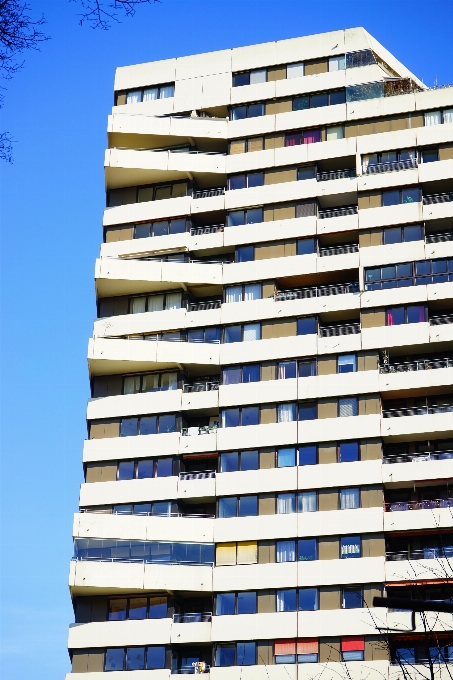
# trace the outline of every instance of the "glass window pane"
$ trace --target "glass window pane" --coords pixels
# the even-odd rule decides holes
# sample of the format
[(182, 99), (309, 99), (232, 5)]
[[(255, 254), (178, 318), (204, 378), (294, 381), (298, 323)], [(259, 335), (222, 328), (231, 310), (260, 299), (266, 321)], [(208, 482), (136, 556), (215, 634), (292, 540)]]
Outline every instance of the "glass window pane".
[(123, 598), (121, 599), (109, 600), (109, 608), (108, 621), (115, 621), (126, 620), (127, 599)]
[(248, 109), (248, 117), (250, 118), (264, 116), (264, 104), (260, 103), (257, 103), (253, 104), (249, 104)]
[(129, 619), (141, 620), (147, 618), (147, 597), (143, 598), (131, 598), (129, 602)]
[(444, 273), (448, 272), (447, 271), (447, 261), (445, 260), (436, 260), (432, 261), (432, 270), (433, 274)]
[(175, 390), (178, 388), (178, 375), (175, 371), (175, 373), (163, 373), (161, 376), (161, 384), (160, 388), (162, 391)]
[(155, 191), (154, 200), (162, 200), (169, 199), (171, 196), (171, 185), (167, 185), (169, 186), (156, 187)]
[(111, 649), (106, 649), (105, 658), (105, 671), (122, 671), (124, 668), (124, 655), (125, 657), (124, 649), (113, 648)]
[(277, 467), (291, 467), (296, 465), (296, 452), (295, 448), (291, 447), (285, 447), (283, 448), (279, 448), (277, 452)]
[(296, 512), (296, 493), (281, 493), (277, 495), (277, 514), (288, 514)]
[(130, 480), (134, 478), (135, 465), (134, 461), (121, 461), (118, 466), (118, 470), (117, 479), (122, 481), (123, 480)]
[(304, 131), (303, 135), (304, 137), (303, 142), (304, 144), (319, 143), (321, 140), (321, 130), (319, 129), (311, 129), (313, 130), (308, 130)]
[(304, 167), (299, 167), (297, 171), (297, 180), (315, 179), (316, 177), (316, 167), (314, 166), (302, 166)]
[(126, 650), (126, 670), (143, 670), (145, 667), (145, 647), (131, 647)]
[(315, 94), (311, 96), (311, 107), (314, 108), (323, 107), (328, 105), (328, 94), (326, 93), (318, 93), (320, 94)]
[(254, 665), (256, 662), (256, 642), (237, 642), (237, 662), (236, 662), (238, 666), (249, 665)]
[(295, 545), (295, 540), (284, 540), (276, 542), (277, 556), (277, 563), (289, 562), (293, 562), (296, 560)]
[(229, 212), (227, 219), (227, 226), (231, 227), (238, 226), (245, 224), (245, 211), (240, 209), (239, 211)]
[(296, 421), (296, 404), (292, 403), (288, 403), (286, 404), (279, 404), (277, 410), (277, 419), (278, 423), (291, 422)]
[(396, 274), (396, 270), (395, 266), (387, 266), (381, 268), (381, 279), (385, 280), (387, 279), (391, 279), (395, 278)]
[(147, 660), (146, 669), (161, 669), (165, 668), (165, 646), (149, 646), (147, 649)]
[(223, 369), (222, 374), (222, 385), (228, 385), (237, 384), (241, 383), (241, 367), (232, 367)]
[(239, 468), (238, 464), (239, 456), (238, 452), (232, 452), (230, 453), (225, 453), (221, 454), (220, 459), (220, 472), (229, 472), (238, 471)]
[(292, 146), (301, 145), (303, 141), (303, 134), (300, 132), (296, 133), (290, 133), (286, 134), (285, 139), (285, 147)]
[[(152, 508), (152, 516), (170, 516), (172, 507), (171, 501), (159, 501), (153, 503)], [(162, 476), (169, 476), (167, 475), (159, 475)]]
[(262, 298), (262, 283), (254, 283), (252, 284), (244, 284), (244, 301), (250, 301), (257, 300)]
[(299, 446), (299, 461), (298, 463), (300, 466), (305, 465), (313, 465), (317, 464), (317, 449), (316, 445), (309, 445), (305, 446)]
[(140, 434), (142, 435), (157, 434), (157, 428), (156, 426), (157, 420), (156, 416), (147, 416), (140, 419)]
[(344, 129), (342, 125), (337, 125), (339, 126), (333, 126), (327, 127), (326, 132), (326, 141), (332, 141), (339, 140), (344, 138)]
[(235, 646), (231, 645), (227, 646), (223, 645), (224, 646), (218, 646), (216, 650), (216, 661), (215, 665), (220, 667), (233, 666), (235, 663)]
[(184, 217), (183, 219), (179, 219), (171, 220), (170, 225), (169, 233), (172, 234), (176, 234), (185, 233), (186, 229), (186, 220)]
[(405, 307), (397, 307), (395, 308), (391, 308), (386, 310), (386, 322), (388, 326), (400, 325), (405, 323)]
[(308, 420), (312, 420), (317, 419), (317, 406), (315, 402), (309, 402), (303, 403), (303, 402), (299, 404), (299, 421)]
[(226, 343), (241, 342), (242, 338), (242, 330), (240, 325), (236, 326), (226, 326), (224, 330), (224, 338)]
[(340, 398), (338, 401), (338, 411), (339, 417), (349, 417), (358, 415), (358, 401), (356, 397), (349, 397), (347, 398)]
[(353, 354), (349, 355), (342, 355), (338, 357), (338, 373), (345, 373), (356, 372), (357, 368), (356, 355)]
[(402, 227), (394, 227), (396, 228), (384, 229), (383, 233), (384, 239), (384, 245), (388, 245), (396, 243), (402, 243)]
[(359, 536), (351, 536), (349, 537), (341, 537), (341, 558), (361, 558), (361, 540)]
[(316, 242), (316, 238), (309, 238), (305, 239), (301, 239), (297, 241), (297, 255), (313, 254), (317, 252)]
[(159, 434), (166, 433), (171, 433), (176, 431), (176, 415), (161, 415), (159, 418)]
[(153, 224), (153, 235), (154, 237), (166, 235), (168, 234), (169, 226), (168, 221), (161, 221)]
[(302, 317), (297, 320), (297, 335), (303, 335), (314, 334), (317, 332), (316, 327), (316, 317)]
[(263, 221), (263, 209), (261, 208), (252, 208), (247, 210), (246, 219), (246, 223), (249, 224), (262, 223)]
[(242, 175), (237, 175), (229, 178), (229, 190), (233, 190), (242, 189), (246, 188), (246, 175), (244, 174)]
[(139, 479), (152, 478), (153, 476), (154, 462), (151, 458), (147, 460), (139, 460), (137, 466), (137, 478)]
[(250, 74), (248, 73), (239, 73), (241, 74), (237, 74), (233, 75), (233, 87), (248, 85), (250, 84)]
[(204, 335), (204, 331), (200, 329), (201, 330), (189, 330), (188, 333), (188, 342), (193, 342), (195, 343), (204, 342), (205, 337)]
[(236, 120), (245, 119), (247, 116), (247, 107), (245, 106), (239, 106), (241, 107), (236, 107), (232, 109), (232, 120)]
[(402, 188), (402, 204), (418, 202), (420, 201), (420, 190), (417, 188)]
[(222, 412), (222, 427), (226, 428), (229, 427), (239, 427), (239, 409), (227, 409)]
[(257, 382), (260, 381), (260, 366), (256, 364), (246, 365), (243, 368), (242, 382), (245, 383)]
[(396, 277), (399, 278), (403, 278), (405, 277), (412, 276), (412, 263), (403, 263), (396, 265)]
[(330, 93), (329, 100), (329, 104), (332, 105), (342, 104), (346, 102), (346, 94), (345, 90), (341, 90), (339, 91), (335, 91)]
[(130, 313), (134, 314), (139, 313), (144, 313), (146, 310), (146, 297), (137, 297), (135, 298), (131, 298), (130, 303)]
[(174, 293), (167, 293), (165, 297), (165, 308), (168, 310), (177, 309), (181, 309), (182, 295), (179, 291)]
[(382, 206), (389, 206), (396, 205), (400, 203), (400, 194), (399, 190), (388, 190), (382, 192)]
[(337, 56), (331, 57), (329, 59), (329, 72), (344, 70), (346, 66), (345, 61), (345, 55), (341, 55)]
[(143, 97), (143, 101), (153, 101), (158, 99), (159, 95), (159, 89), (158, 87), (154, 87), (152, 88), (148, 88), (144, 89)]
[(151, 503), (141, 503), (137, 504), (134, 504), (133, 509), (133, 514), (140, 515), (147, 515), (151, 514)]
[(261, 339), (261, 326), (258, 322), (257, 324), (245, 324), (244, 327), (243, 338), (244, 342), (247, 341), (253, 341)]
[(415, 263), (415, 271), (416, 275), (426, 275), (431, 273), (431, 262), (429, 261), (420, 261)]
[(216, 615), (235, 615), (235, 593), (219, 593), (216, 597)]
[(247, 186), (250, 188), (261, 186), (263, 186), (264, 182), (264, 173), (262, 172), (257, 172), (253, 173), (249, 173), (247, 177)]
[(259, 424), (259, 406), (253, 407), (242, 407), (242, 413), (241, 424), (242, 426), (257, 425)]
[(278, 363), (278, 372), (277, 370), (278, 379), (291, 379), (297, 377), (297, 361), (285, 361)]
[(131, 104), (140, 103), (142, 100), (142, 92), (141, 90), (137, 90), (135, 91), (131, 91), (127, 93), (126, 102), (126, 104)]
[(236, 248), (236, 262), (247, 262), (254, 261), (255, 253), (254, 246), (245, 246)]
[(157, 459), (156, 477), (167, 477), (172, 476), (172, 462), (173, 464), (172, 458), (168, 457), (169, 458), (161, 458)]
[(364, 652), (360, 650), (356, 650), (358, 651), (346, 651), (342, 652), (342, 657), (343, 661), (347, 662), (350, 661), (362, 661), (364, 658)]
[(353, 462), (359, 460), (359, 446), (358, 442), (342, 442), (339, 446), (339, 462)]
[(293, 99), (293, 111), (298, 111), (308, 109), (310, 108), (310, 97), (308, 96), (300, 96), (302, 97), (297, 97)]
[(267, 70), (268, 69), (265, 68), (261, 69), (257, 69), (250, 71), (250, 84), (256, 84), (260, 83), (267, 82)]
[(359, 488), (350, 488), (346, 489), (340, 489), (340, 509), (355, 509), (360, 508), (360, 492)]
[(438, 150), (436, 149), (424, 149), (422, 152), (422, 159), (423, 163), (437, 162), (439, 157)]
[(128, 394), (134, 394), (140, 392), (141, 382), (141, 376), (128, 376), (124, 378), (123, 389), (123, 394), (127, 395)]
[(218, 502), (219, 514), (219, 518), (227, 518), (236, 517), (237, 511), (237, 497), (228, 497), (226, 498), (220, 498)]
[(257, 470), (259, 467), (259, 454), (258, 450), (253, 450), (251, 451), (245, 451), (241, 452), (241, 462), (240, 467), (241, 471), (253, 470)]
[(292, 589), (288, 590), (277, 590), (277, 612), (294, 611), (297, 609), (296, 602), (296, 589)]
[(172, 85), (161, 86), (159, 89), (159, 95), (160, 99), (162, 99), (169, 98), (174, 96), (174, 85), (170, 84)]
[(342, 605), (344, 609), (362, 608), (363, 604), (362, 588), (352, 587), (350, 588), (345, 588), (343, 591), (343, 601)]
[(159, 374), (150, 374), (143, 376), (142, 382), (142, 392), (153, 392), (159, 390)]
[(316, 366), (316, 360), (309, 360), (305, 361), (299, 361), (299, 377), (308, 377), (317, 375)]
[(316, 491), (306, 491), (298, 493), (298, 512), (314, 512), (318, 510), (318, 497)]
[(218, 328), (206, 328), (204, 332), (204, 342), (209, 343), (219, 343), (220, 341), (220, 329)]
[(133, 513), (133, 506), (130, 504), (122, 504), (118, 505), (114, 505), (113, 508), (113, 514), (130, 515), (134, 514)]
[(299, 539), (298, 544), (298, 561), (312, 561), (317, 559), (317, 541), (314, 537), (310, 539)]
[(420, 323), (426, 321), (426, 310), (425, 306), (421, 305), (412, 305), (407, 307), (407, 323)]
[(300, 588), (299, 591), (299, 610), (304, 611), (313, 611), (318, 609), (318, 588)]
[(252, 614), (257, 612), (257, 597), (256, 592), (239, 592), (237, 596), (237, 614)]
[(433, 111), (431, 112), (425, 113), (425, 126), (429, 126), (438, 125), (442, 123), (442, 119), (441, 112), (439, 111)]
[(298, 77), (302, 77), (304, 74), (304, 67), (303, 62), (297, 62), (299, 63), (288, 64), (287, 67), (287, 79), (292, 78)]
[(230, 286), (225, 288), (225, 303), (234, 303), (242, 301), (242, 286), (241, 285), (237, 286)]
[(134, 237), (135, 239), (144, 238), (150, 237), (150, 229), (151, 225), (149, 223), (147, 224), (136, 225), (134, 229)]

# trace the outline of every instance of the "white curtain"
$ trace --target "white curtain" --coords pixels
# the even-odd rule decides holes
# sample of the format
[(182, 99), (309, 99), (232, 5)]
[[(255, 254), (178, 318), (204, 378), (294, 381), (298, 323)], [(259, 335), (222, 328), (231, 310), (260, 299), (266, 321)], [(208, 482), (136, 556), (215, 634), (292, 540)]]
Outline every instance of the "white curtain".
[(289, 540), (287, 541), (277, 541), (277, 563), (288, 562), (295, 562), (295, 540)]
[(151, 374), (143, 376), (143, 392), (147, 392), (156, 391), (159, 389), (159, 374)]
[(152, 312), (161, 311), (163, 310), (164, 296), (162, 295), (153, 295), (155, 296), (150, 296), (148, 299), (148, 311)]
[(449, 124), (453, 123), (453, 109), (448, 109), (450, 110), (444, 110), (443, 114), (444, 124)]
[(242, 286), (234, 286), (232, 287), (227, 287), (226, 290), (226, 303), (230, 303), (242, 301)]
[(262, 83), (267, 81), (267, 69), (258, 69), (250, 72), (250, 85), (255, 84)]
[(341, 547), (341, 555), (349, 555), (360, 554), (360, 546), (358, 543), (354, 542), (355, 543), (343, 543)]
[(358, 488), (351, 488), (349, 489), (342, 489), (340, 493), (340, 505), (341, 509), (355, 509), (360, 507), (360, 492)]
[(432, 111), (434, 112), (425, 113), (425, 126), (430, 126), (437, 125), (441, 124), (442, 120), (440, 111)]
[(142, 94), (141, 90), (136, 90), (138, 91), (132, 91), (127, 93), (126, 102), (127, 104), (131, 104), (140, 103), (142, 100)]
[(182, 293), (178, 292), (176, 293), (170, 293), (166, 294), (166, 309), (168, 310), (173, 309), (177, 309), (181, 308)]
[(278, 379), (286, 379), (292, 377), (297, 376), (296, 362), (292, 361), (290, 362), (283, 362), (279, 363), (278, 368)]
[(146, 101), (150, 101), (157, 100), (159, 91), (158, 88), (149, 88), (144, 90), (143, 99), (144, 103)]
[(124, 394), (134, 394), (140, 391), (140, 376), (129, 376), (124, 378)]
[(298, 512), (317, 512), (317, 495), (316, 491), (309, 491), (307, 492), (300, 492), (298, 496)]
[(342, 417), (356, 416), (358, 413), (358, 409), (357, 398), (353, 397), (351, 398), (347, 398), (339, 399), (339, 416)]
[(261, 284), (257, 283), (252, 284), (248, 284), (244, 286), (244, 301), (247, 301), (261, 299), (262, 295), (261, 290)]
[(343, 70), (345, 70), (345, 55), (339, 55), (341, 56), (337, 56), (331, 57), (329, 59), (329, 72), (333, 72)]
[(342, 125), (337, 125), (339, 126), (335, 126), (327, 127), (327, 133), (326, 137), (327, 141), (331, 141), (341, 139), (345, 138), (344, 137), (344, 130)]
[(169, 98), (174, 96), (174, 85), (168, 85), (166, 86), (160, 87), (160, 99), (162, 99)]
[(296, 497), (294, 493), (290, 493), (286, 494), (277, 494), (277, 514), (285, 514), (292, 513), (296, 512)]
[(131, 310), (133, 314), (145, 312), (146, 308), (146, 298), (144, 297), (140, 297), (138, 298), (132, 298), (132, 301)]
[(296, 420), (296, 411), (295, 404), (291, 403), (285, 404), (278, 404), (278, 423), (287, 422), (292, 422)]
[(161, 377), (161, 389), (166, 390), (176, 390), (178, 385), (177, 384), (177, 372), (173, 373), (163, 373)]
[(287, 79), (292, 78), (298, 77), (302, 77), (304, 74), (304, 67), (303, 62), (297, 62), (299, 63), (288, 64), (287, 67)]
[(244, 327), (243, 337), (243, 341), (252, 341), (261, 339), (261, 328), (260, 324), (245, 324)]

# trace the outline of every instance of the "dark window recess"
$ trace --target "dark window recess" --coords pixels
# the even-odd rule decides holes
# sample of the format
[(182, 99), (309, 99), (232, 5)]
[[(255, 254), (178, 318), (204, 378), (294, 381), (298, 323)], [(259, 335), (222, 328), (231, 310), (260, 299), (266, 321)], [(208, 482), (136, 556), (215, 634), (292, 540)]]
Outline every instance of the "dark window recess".
[(117, 476), (117, 480), (146, 479), (144, 478), (165, 477), (172, 476), (177, 473), (178, 460), (170, 457), (143, 459), (136, 461), (122, 461), (118, 463)]
[(187, 182), (176, 181), (164, 184), (152, 185), (143, 185), (132, 187), (112, 189), (108, 192), (108, 207), (116, 207), (126, 204), (137, 203), (161, 200), (189, 195), (192, 186)]
[(155, 85), (143, 88), (131, 90), (117, 94), (117, 106), (121, 103), (126, 104), (134, 104), (143, 102), (147, 102), (174, 97), (175, 83), (167, 83), (160, 85)]
[(317, 143), (322, 141), (320, 128), (315, 128), (296, 132), (286, 133), (285, 136), (285, 147), (291, 146), (295, 146), (305, 144)]
[(365, 290), (377, 290), (412, 286), (453, 281), (453, 258), (445, 258), (447, 259), (426, 260), (379, 267), (365, 268)]
[(256, 208), (250, 208), (246, 210), (239, 210), (230, 212), (227, 216), (227, 227), (242, 226), (240, 225), (259, 223), (263, 222), (263, 207), (258, 207)]
[(391, 206), (401, 204), (415, 203), (421, 201), (421, 190), (417, 187), (408, 187), (400, 189), (393, 189), (382, 191), (382, 206)]
[(166, 595), (156, 595), (158, 596), (143, 597), (113, 598), (109, 600), (108, 617), (108, 621), (117, 621), (131, 619), (136, 620), (149, 618), (152, 619), (167, 618), (167, 599)]
[(120, 436), (130, 436), (169, 433), (179, 431), (179, 420), (176, 415), (172, 414), (167, 415), (151, 416), (143, 416), (135, 418), (122, 418), (120, 426)]
[(428, 321), (427, 309), (425, 305), (409, 305), (400, 307), (386, 308), (386, 325), (390, 326), (417, 323), (422, 323)]
[(395, 150), (373, 154), (367, 154), (362, 157), (363, 167), (363, 171), (367, 173), (385, 172), (387, 171), (408, 169), (417, 167), (417, 151), (413, 148), (409, 149)]
[(262, 102), (260, 103), (251, 103), (251, 104), (232, 107), (230, 114), (230, 119), (234, 121), (234, 120), (238, 120), (248, 118), (260, 117), (265, 115), (265, 106)]
[(233, 190), (256, 187), (264, 185), (264, 172), (260, 171), (261, 172), (252, 172), (244, 174), (231, 176), (228, 180), (228, 189)]
[(406, 225), (408, 226), (385, 228), (383, 231), (383, 241), (384, 245), (390, 245), (396, 243), (411, 242), (423, 239), (423, 229), (422, 225)]
[(230, 452), (220, 454), (220, 472), (230, 472), (254, 470), (259, 470), (259, 450), (248, 450), (250, 451)]
[(293, 111), (298, 111), (312, 108), (316, 108), (345, 103), (346, 99), (346, 91), (343, 89), (341, 90), (309, 94), (293, 98)]
[(165, 668), (166, 647), (162, 646), (151, 646), (149, 647), (107, 648), (105, 654), (105, 660), (104, 671), (138, 670), (155, 669), (161, 669)]
[(178, 389), (178, 372), (168, 372), (164, 373), (154, 373), (139, 375), (123, 376), (123, 394), (131, 394), (161, 391), (165, 391)]
[(191, 224), (190, 221), (185, 218), (178, 219), (168, 220), (138, 224), (134, 225), (134, 238), (136, 239), (184, 233), (189, 229)]

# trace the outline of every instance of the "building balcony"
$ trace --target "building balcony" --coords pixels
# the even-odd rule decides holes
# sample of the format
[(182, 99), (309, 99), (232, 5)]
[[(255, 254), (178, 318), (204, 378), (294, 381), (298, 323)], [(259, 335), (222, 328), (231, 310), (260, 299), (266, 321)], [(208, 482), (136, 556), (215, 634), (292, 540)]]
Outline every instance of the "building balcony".
[(221, 196), (225, 194), (226, 187), (222, 186), (220, 187), (211, 188), (205, 189), (194, 189), (192, 193), (192, 198), (196, 200), (198, 199), (216, 196)]
[(379, 365), (379, 372), (387, 374), (390, 373), (401, 373), (417, 371), (421, 371), (444, 368), (453, 368), (453, 357), (445, 357), (447, 358), (431, 359), (421, 359), (408, 362), (395, 362)]
[(202, 612), (200, 613), (175, 613), (173, 617), (173, 622), (175, 623), (188, 624), (186, 623), (212, 622), (212, 612)]
[(348, 244), (334, 246), (324, 247), (319, 247), (318, 253), (319, 257), (331, 256), (336, 255), (355, 253), (359, 252), (359, 243), (352, 243)]
[(346, 168), (348, 169), (325, 171), (316, 173), (316, 181), (327, 181), (339, 179), (354, 178), (356, 177), (356, 172), (354, 168)]
[(389, 454), (384, 451), (383, 462), (385, 464), (407, 463), (435, 461), (453, 459), (453, 448), (452, 450), (432, 451), (433, 452), (428, 451), (420, 453), (405, 453)]
[(447, 192), (449, 193), (444, 193), (428, 195), (423, 196), (423, 205), (433, 205), (452, 202), (453, 200), (453, 192)]
[(190, 236), (198, 236), (217, 233), (223, 233), (225, 226), (224, 224), (215, 224), (217, 225), (201, 226), (192, 226), (190, 229)]
[(383, 418), (390, 418), (412, 416), (428, 415), (450, 413), (448, 412), (453, 412), (453, 404), (439, 404), (441, 405), (410, 407), (406, 408), (386, 409), (382, 411)]
[(446, 499), (439, 499), (416, 501), (408, 501), (388, 502), (384, 503), (384, 512), (397, 512), (415, 510), (430, 510), (440, 508), (449, 508), (453, 507), (453, 498), (448, 498)]
[(442, 231), (444, 232), (426, 234), (425, 239), (426, 243), (442, 243), (450, 241), (453, 241), (453, 232), (449, 231)]
[(274, 294), (274, 301), (282, 301), (320, 297), (352, 293), (359, 293), (360, 291), (358, 282), (352, 282), (343, 284), (320, 286), (306, 287), (308, 288), (293, 289), (280, 291)]
[(360, 322), (354, 322), (352, 323), (347, 323), (328, 325), (319, 325), (319, 335), (324, 338), (328, 337), (332, 337), (361, 334), (361, 326)]
[(318, 219), (324, 219), (354, 215), (358, 214), (358, 206), (353, 205), (351, 206), (343, 206), (335, 208), (331, 208), (323, 210), (318, 210)]
[(363, 174), (378, 174), (382, 173), (391, 172), (416, 168), (418, 167), (418, 162), (416, 158), (410, 158), (410, 159), (385, 163), (369, 164), (363, 166)]
[(219, 387), (220, 381), (219, 379), (215, 379), (211, 380), (195, 380), (191, 383), (184, 383), (183, 388), (183, 393), (192, 393), (210, 391), (218, 391)]

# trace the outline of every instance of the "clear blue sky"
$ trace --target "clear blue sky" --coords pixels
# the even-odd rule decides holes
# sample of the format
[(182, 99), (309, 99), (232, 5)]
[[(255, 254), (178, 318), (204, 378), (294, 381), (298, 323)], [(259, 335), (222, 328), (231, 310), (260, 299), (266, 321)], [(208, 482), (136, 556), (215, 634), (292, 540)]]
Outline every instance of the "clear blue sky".
[(37, 12), (44, 11), (52, 40), (42, 46), (41, 52), (26, 55), (25, 67), (8, 86), (1, 125), (17, 139), (14, 165), (1, 167), (2, 245), (2, 479), (1, 600), (2, 622), (1, 673), (4, 680), (60, 680), (70, 668), (66, 647), (68, 623), (73, 619), (67, 584), (68, 567), (72, 551), (71, 530), (82, 474), (82, 443), (86, 433), (84, 416), (88, 391), (86, 348), (95, 314), (93, 272), (101, 238), (101, 220), (104, 201), (103, 161), (107, 116), (111, 107), (114, 69), (119, 66), (358, 26), (363, 26), (428, 85), (453, 82), (451, 51), (452, 0), (381, 0), (371, 1), (291, 0), (162, 0), (104, 33), (78, 26), (77, 4), (62, 0), (27, 0)]

